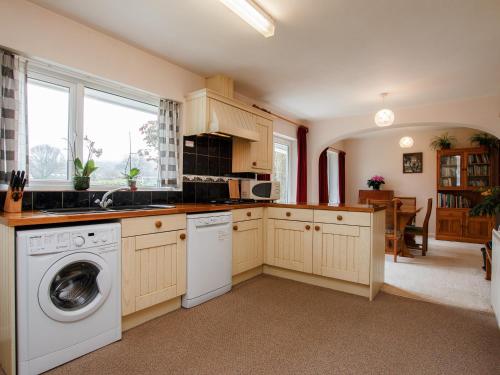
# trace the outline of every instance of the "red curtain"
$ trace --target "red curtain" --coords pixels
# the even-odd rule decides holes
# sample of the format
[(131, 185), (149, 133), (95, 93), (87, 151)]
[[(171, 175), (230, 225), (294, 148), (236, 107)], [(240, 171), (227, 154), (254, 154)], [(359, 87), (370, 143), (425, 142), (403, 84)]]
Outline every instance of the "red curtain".
[(328, 169), (327, 148), (321, 154), (319, 160), (319, 165), (318, 169), (319, 173), (319, 203), (329, 203), (328, 178)]
[(308, 128), (303, 126), (299, 126), (297, 133), (298, 164), (297, 175), (297, 203), (303, 203), (307, 202), (307, 138)]
[(338, 154), (339, 170), (339, 196), (340, 204), (345, 204), (345, 157), (346, 153), (342, 151), (341, 150)]

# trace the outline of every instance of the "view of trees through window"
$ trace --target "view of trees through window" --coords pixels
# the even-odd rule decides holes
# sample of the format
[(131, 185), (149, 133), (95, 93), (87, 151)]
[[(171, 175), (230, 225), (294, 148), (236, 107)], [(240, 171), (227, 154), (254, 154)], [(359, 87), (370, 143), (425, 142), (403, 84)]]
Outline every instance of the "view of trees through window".
[(29, 164), (30, 178), (40, 180), (68, 180), (68, 169), (67, 165), (68, 155), (67, 145), (69, 116), (69, 88), (29, 78), (27, 91), (28, 109), (29, 155)]

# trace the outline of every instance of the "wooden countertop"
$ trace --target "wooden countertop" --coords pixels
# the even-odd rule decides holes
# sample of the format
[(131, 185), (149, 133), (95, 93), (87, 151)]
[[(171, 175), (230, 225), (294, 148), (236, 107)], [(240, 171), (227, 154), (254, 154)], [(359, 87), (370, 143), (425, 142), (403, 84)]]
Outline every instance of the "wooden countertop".
[(370, 205), (364, 205), (360, 204), (331, 206), (327, 204), (304, 203), (298, 204), (258, 203), (243, 203), (239, 204), (175, 204), (176, 208), (160, 209), (154, 209), (131, 211), (104, 212), (77, 214), (50, 214), (39, 211), (24, 211), (20, 213), (10, 213), (0, 212), (0, 224), (6, 225), (12, 227), (50, 224), (119, 219), (150, 216), (175, 214), (184, 213), (210, 212), (222, 211), (236, 209), (262, 207), (276, 207), (306, 209), (316, 209), (336, 211), (373, 212), (385, 209), (384, 207), (374, 207)]

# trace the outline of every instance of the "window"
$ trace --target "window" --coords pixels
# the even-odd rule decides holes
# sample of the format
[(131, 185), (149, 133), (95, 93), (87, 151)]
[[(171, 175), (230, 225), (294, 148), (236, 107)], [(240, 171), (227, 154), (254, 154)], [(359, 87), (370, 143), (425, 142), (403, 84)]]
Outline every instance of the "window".
[(275, 135), (274, 140), (274, 155), (272, 179), (280, 182), (280, 190), (281, 188), (279, 203), (287, 203), (292, 202), (293, 198), (295, 184), (293, 179), (294, 171), (292, 160), (295, 160), (296, 146), (293, 140), (280, 136)]
[(141, 169), (140, 182), (143, 187), (156, 187), (158, 182), (158, 157), (157, 122), (157, 107), (93, 89), (85, 88), (84, 105), (84, 135), (96, 143), (97, 147), (102, 148), (103, 151), (98, 163), (99, 167), (93, 177), (94, 184), (108, 186), (124, 184), (122, 173), (128, 164), (129, 152), (131, 152), (132, 166)]
[(327, 162), (328, 184), (328, 190), (329, 204), (340, 204), (339, 185), (339, 161), (338, 152), (329, 149), (327, 152)]
[(50, 83), (37, 79), (29, 78), (27, 84), (28, 118), (30, 179), (37, 180), (52, 180), (63, 181), (68, 180), (68, 160), (67, 143), (69, 126), (70, 88), (59, 83)]
[(39, 188), (52, 187), (71, 188), (72, 184), (71, 180), (74, 170), (71, 151), (74, 144), (74, 154), (84, 161), (87, 157), (86, 137), (95, 143), (95, 147), (102, 150), (102, 154), (95, 161), (98, 168), (92, 175), (91, 182), (92, 186), (102, 189), (125, 185), (125, 180), (122, 174), (128, 164), (130, 152), (131, 165), (142, 170), (137, 184), (145, 188), (160, 188), (159, 167), (158, 112), (159, 98), (137, 90), (122, 87), (118, 85), (63, 71), (56, 68), (50, 69), (35, 62), (29, 66), (27, 98), (28, 102), (29, 161), (30, 185)]

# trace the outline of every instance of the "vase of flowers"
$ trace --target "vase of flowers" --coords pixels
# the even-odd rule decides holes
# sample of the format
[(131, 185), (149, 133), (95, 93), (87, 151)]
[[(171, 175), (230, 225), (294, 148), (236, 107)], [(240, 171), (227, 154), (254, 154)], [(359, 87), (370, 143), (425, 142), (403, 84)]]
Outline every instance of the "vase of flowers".
[(380, 186), (385, 183), (384, 177), (376, 175), (372, 177), (367, 181), (368, 188), (369, 187), (374, 189), (372, 190), (380, 190)]

